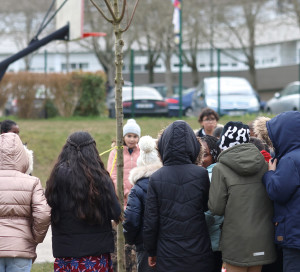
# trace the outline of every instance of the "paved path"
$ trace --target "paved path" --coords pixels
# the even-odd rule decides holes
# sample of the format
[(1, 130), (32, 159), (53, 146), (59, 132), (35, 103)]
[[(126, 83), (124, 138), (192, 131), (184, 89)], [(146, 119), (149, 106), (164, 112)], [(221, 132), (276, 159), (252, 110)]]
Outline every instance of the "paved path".
[(54, 259), (52, 253), (52, 236), (51, 227), (49, 227), (49, 229), (45, 238), (43, 242), (37, 246), (37, 258), (35, 262), (36, 263), (50, 262), (54, 262)]

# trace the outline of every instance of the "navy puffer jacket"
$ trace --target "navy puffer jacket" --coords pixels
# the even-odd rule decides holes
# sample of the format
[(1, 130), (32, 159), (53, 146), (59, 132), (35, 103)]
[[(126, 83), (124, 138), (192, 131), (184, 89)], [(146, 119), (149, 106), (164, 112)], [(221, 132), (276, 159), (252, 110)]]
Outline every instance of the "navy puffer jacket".
[(126, 243), (130, 244), (134, 244), (136, 247), (136, 251), (140, 251), (144, 250), (143, 243), (143, 237), (142, 235), (143, 231), (143, 227), (145, 204), (149, 179), (149, 177), (162, 166), (160, 162), (147, 165), (139, 166), (131, 170), (129, 177), (130, 182), (134, 185), (131, 190), (128, 199), (127, 206), (124, 212), (124, 216), (123, 229), (124, 234)]
[(158, 147), (164, 166), (154, 173), (150, 178), (148, 189), (144, 221), (144, 246), (150, 256), (157, 256), (157, 261), (156, 266), (158, 271), (168, 271), (177, 272), (187, 271), (191, 272), (195, 271), (211, 271), (212, 266), (211, 261), (212, 254), (209, 236), (204, 214), (207, 209), (207, 205), (209, 189), (210, 184), (207, 170), (194, 164), (200, 150), (200, 145), (193, 131), (187, 123), (183, 121), (174, 121), (163, 133), (158, 143)]
[(276, 171), (269, 171), (264, 175), (263, 180), (270, 198), (274, 201), (274, 211), (275, 215), (273, 220), (275, 225), (275, 242), (283, 247), (300, 249), (300, 112), (285, 112), (276, 116), (267, 122), (267, 130), (275, 150), (275, 156), (278, 160)]

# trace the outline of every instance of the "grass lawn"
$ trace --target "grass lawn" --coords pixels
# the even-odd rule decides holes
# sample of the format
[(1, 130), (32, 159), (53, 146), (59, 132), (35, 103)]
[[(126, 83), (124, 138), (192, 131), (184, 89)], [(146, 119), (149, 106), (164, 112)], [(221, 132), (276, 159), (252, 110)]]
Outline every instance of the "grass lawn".
[(53, 267), (53, 263), (41, 263), (37, 264), (33, 264), (31, 271), (32, 272), (52, 272), (54, 271)]
[[(23, 142), (27, 144), (28, 148), (34, 151), (34, 166), (33, 175), (39, 177), (43, 185), (44, 186), (52, 168), (68, 136), (75, 131), (88, 131), (96, 141), (99, 154), (111, 148), (111, 140), (115, 138), (116, 125), (114, 119), (104, 118), (71, 118), (69, 119), (60, 119), (16, 120), (20, 128), (20, 136)], [(143, 118), (135, 118), (141, 127), (141, 135), (149, 135), (153, 137), (157, 137), (158, 132), (177, 119), (175, 118), (157, 118), (141, 117)], [(255, 119), (257, 115), (247, 115), (240, 117), (231, 117), (227, 116), (221, 118), (220, 123), (224, 124), (231, 120), (248, 123)], [(199, 124), (196, 117), (192, 118), (184, 118), (193, 129), (199, 129)], [(105, 153), (101, 158), (106, 165), (109, 153)], [(127, 120), (123, 120), (125, 125)], [(4, 119), (1, 117), (0, 122)]]

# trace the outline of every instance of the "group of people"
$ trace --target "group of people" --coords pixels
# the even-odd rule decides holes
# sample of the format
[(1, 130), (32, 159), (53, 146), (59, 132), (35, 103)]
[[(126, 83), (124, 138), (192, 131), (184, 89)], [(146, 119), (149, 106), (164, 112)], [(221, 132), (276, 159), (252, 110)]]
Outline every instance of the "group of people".
[[(1, 123), (0, 154), (0, 271), (29, 271), (36, 256), (35, 247), (42, 242), (50, 224), (52, 228), (52, 242), (54, 261), (54, 271), (89, 271), (112, 272), (113, 268), (111, 257), (114, 247), (113, 221), (117, 224), (122, 222), (126, 244), (135, 245), (138, 272), (157, 271), (251, 272), (282, 271), (287, 272), (300, 271), (300, 112), (285, 112), (273, 118), (259, 117), (249, 126), (240, 122), (229, 122), (223, 126), (218, 124), (219, 115), (214, 111), (206, 107), (199, 116), (200, 130), (194, 132), (187, 122), (179, 120), (172, 123), (155, 138), (148, 135), (141, 137), (141, 128), (134, 119), (129, 119), (123, 128), (124, 184), (124, 203), (119, 202), (116, 192), (116, 148), (111, 151), (106, 168), (99, 155), (95, 141), (88, 132), (75, 132), (68, 137), (47, 181), (45, 193), (38, 178), (31, 175), (32, 169), (32, 152), (28, 151), (18, 136), (19, 130), (16, 123), (8, 120)], [(124, 216), (121, 211), (124, 204)]]

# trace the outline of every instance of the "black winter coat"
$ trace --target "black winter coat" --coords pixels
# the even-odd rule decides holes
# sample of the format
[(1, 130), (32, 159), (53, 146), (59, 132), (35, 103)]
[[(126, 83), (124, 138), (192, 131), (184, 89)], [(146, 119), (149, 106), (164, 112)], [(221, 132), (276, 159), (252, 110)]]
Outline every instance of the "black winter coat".
[(210, 240), (204, 214), (207, 209), (207, 205), (209, 189), (210, 184), (207, 170), (194, 164), (200, 150), (200, 145), (193, 131), (187, 123), (183, 121), (176, 121), (163, 132), (158, 144), (158, 148), (164, 165), (150, 177), (146, 204), (144, 224), (144, 245), (150, 256), (157, 256), (157, 271), (164, 271), (180, 272), (184, 271), (195, 272), (203, 271), (208, 272), (212, 270), (213, 266), (211, 259), (212, 253)]
[(110, 253), (114, 252), (114, 238), (112, 230), (111, 220), (117, 220), (121, 213), (121, 208), (118, 200), (116, 196), (113, 184), (111, 180), (107, 178), (107, 182), (109, 183), (113, 198), (113, 208), (115, 216), (111, 216), (102, 224), (92, 224), (83, 220), (78, 219), (75, 214), (74, 210), (71, 210), (66, 207), (61, 207), (61, 213), (59, 222), (55, 224), (52, 223), (52, 239), (53, 255), (55, 258), (62, 257), (73, 257), (96, 256), (106, 253)]

